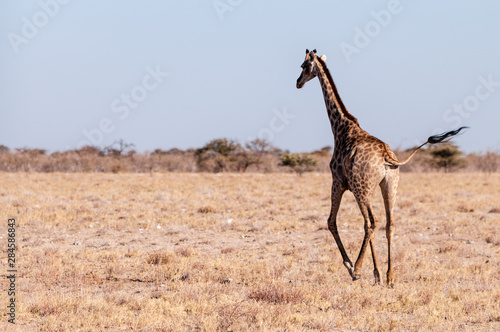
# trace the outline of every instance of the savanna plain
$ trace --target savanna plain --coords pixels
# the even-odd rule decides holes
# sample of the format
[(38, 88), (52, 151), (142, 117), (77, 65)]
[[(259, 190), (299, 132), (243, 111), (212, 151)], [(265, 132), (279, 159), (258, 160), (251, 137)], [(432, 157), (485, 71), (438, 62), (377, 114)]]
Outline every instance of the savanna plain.
[[(395, 234), (393, 242), (394, 288), (375, 284), (370, 253), (366, 254), (361, 279), (353, 282), (342, 262), (341, 256), (326, 223), (329, 214), (331, 179), (329, 173), (308, 173), (301, 176), (289, 173), (254, 174), (152, 173), (1, 173), (0, 198), (3, 220), (0, 227), (1, 265), (0, 294), (1, 330), (12, 331), (378, 331), (499, 331), (500, 325), (500, 173), (402, 173), (395, 212)], [(351, 260), (356, 259), (364, 235), (362, 217), (351, 193), (344, 194), (338, 218), (340, 234)], [(7, 218), (17, 219), (16, 239), (17, 243), (16, 325), (7, 323)], [(379, 226), (374, 237), (383, 277), (387, 267), (387, 243), (385, 235), (385, 214), (381, 196), (377, 191), (373, 204)]]

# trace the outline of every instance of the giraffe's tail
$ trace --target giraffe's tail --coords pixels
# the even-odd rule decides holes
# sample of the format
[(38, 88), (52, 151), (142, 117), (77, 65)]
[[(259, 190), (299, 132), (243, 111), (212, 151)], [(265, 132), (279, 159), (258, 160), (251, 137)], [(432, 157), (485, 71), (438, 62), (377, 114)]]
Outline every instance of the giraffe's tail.
[(400, 166), (404, 165), (410, 161), (410, 160), (418, 150), (427, 144), (432, 144), (443, 143), (448, 141), (454, 136), (460, 133), (464, 129), (469, 127), (461, 127), (457, 129), (447, 132), (441, 134), (430, 136), (427, 141), (416, 148), (406, 159), (402, 161), (398, 161), (392, 153), (392, 155), (387, 151), (388, 147), (386, 145), (386, 150), (384, 156), (385, 161), (389, 164), (395, 166)]

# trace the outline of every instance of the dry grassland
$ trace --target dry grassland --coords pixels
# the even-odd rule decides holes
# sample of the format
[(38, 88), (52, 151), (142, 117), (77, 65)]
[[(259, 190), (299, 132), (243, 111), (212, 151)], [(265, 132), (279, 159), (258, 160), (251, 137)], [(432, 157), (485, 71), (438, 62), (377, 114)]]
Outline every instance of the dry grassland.
[[(336, 245), (326, 226), (330, 205), (330, 174), (306, 174), (302, 177), (292, 174), (78, 174), (2, 173), (0, 246), (6, 248), (6, 218), (14, 216), (20, 225), (17, 230), (18, 256), (17, 331), (347, 331), (386, 330), (405, 331), (500, 331), (500, 174), (402, 174), (398, 200), (395, 210), (396, 226), (394, 245), (396, 287), (374, 286), (370, 254), (366, 256), (361, 280), (353, 282), (344, 267)], [(362, 218), (351, 194), (346, 192), (339, 214), (340, 233), (351, 259), (356, 259), (363, 234)], [(380, 225), (376, 235), (376, 244), (385, 277), (387, 251), (383, 205), (378, 192), (374, 206)], [(7, 280), (0, 278), (1, 329), (9, 328), (4, 314), (7, 301)], [(6, 249), (2, 249), (2, 277), (6, 272)]]

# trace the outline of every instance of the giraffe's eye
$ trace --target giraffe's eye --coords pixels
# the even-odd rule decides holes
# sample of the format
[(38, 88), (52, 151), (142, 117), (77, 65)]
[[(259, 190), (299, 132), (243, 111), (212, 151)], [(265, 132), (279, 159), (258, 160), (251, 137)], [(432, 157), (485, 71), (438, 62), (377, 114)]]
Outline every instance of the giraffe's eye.
[(311, 64), (308, 62), (304, 62), (303, 64), (302, 62), (301, 68), (309, 72), (311, 69)]

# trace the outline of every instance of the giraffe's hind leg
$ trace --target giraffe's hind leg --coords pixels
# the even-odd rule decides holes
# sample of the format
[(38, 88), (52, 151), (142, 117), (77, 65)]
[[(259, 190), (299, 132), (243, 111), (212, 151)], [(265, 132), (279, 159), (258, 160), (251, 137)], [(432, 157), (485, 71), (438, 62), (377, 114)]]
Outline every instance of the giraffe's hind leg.
[(372, 210), (371, 203), (367, 199), (363, 199), (358, 196), (356, 198), (360, 209), (364, 219), (364, 226), (365, 234), (361, 248), (357, 259), (355, 265), (353, 276), (353, 280), (359, 279), (361, 274), (361, 270), (365, 253), (369, 242), (370, 244), (373, 258), (374, 262), (374, 268), (375, 282), (379, 283), (380, 279), (378, 267), (377, 257), (375, 251), (375, 247), (373, 242), (374, 234), (377, 225), (377, 221), (374, 215)]
[(388, 259), (387, 282), (387, 286), (393, 286), (394, 281), (391, 260), (391, 244), (394, 231), (393, 214), (393, 210), (395, 203), (396, 198), (399, 179), (399, 174), (397, 169), (386, 172), (386, 176), (380, 185), (384, 202), (386, 213), (386, 218), (387, 222), (386, 227), (386, 235), (388, 243)]
[(339, 235), (337, 225), (337, 215), (341, 202), (342, 196), (346, 189), (334, 181), (332, 185), (331, 200), (331, 210), (330, 215), (328, 219), (328, 227), (334, 238), (342, 256), (344, 265), (347, 269), (352, 278), (354, 277), (353, 272), (353, 265), (346, 252), (342, 242)]

